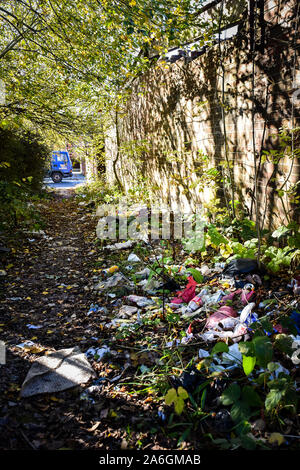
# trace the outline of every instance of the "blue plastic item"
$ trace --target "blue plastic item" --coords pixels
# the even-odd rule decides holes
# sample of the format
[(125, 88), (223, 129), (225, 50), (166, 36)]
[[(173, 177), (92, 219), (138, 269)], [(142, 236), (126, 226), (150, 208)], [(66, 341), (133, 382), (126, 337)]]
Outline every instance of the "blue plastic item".
[(51, 167), (49, 171), (49, 175), (52, 179), (54, 183), (58, 183), (62, 181), (63, 178), (72, 177), (72, 162), (69, 155), (68, 151), (53, 151), (51, 158)]
[(300, 312), (297, 310), (293, 310), (290, 318), (294, 321), (296, 330), (297, 330), (297, 333), (300, 334)]

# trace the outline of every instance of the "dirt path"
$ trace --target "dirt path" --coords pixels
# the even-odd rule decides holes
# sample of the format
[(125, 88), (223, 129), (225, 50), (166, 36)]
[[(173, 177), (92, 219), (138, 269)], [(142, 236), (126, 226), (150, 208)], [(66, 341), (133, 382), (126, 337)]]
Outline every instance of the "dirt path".
[[(1, 447), (6, 449), (41, 448), (58, 448), (65, 445), (66, 432), (70, 435), (73, 407), (72, 401), (62, 415), (60, 407), (55, 406), (64, 402), (64, 398), (47, 397), (22, 400), (19, 396), (20, 387), (30, 366), (30, 362), (36, 357), (37, 350), (25, 350), (14, 346), (29, 340), (33, 341), (38, 348), (57, 349), (78, 345), (83, 350), (93, 332), (90, 330), (86, 313), (93, 297), (90, 288), (92, 284), (92, 266), (95, 256), (94, 243), (94, 230), (95, 222), (91, 215), (77, 205), (73, 198), (64, 199), (60, 194), (42, 209), (47, 224), (42, 235), (31, 235), (8, 261), (11, 265), (4, 285), (5, 293), (1, 300), (1, 338), (5, 341), (7, 348), (7, 364), (1, 368), (1, 406), (0, 431), (5, 431), (5, 438), (1, 440)], [(69, 423), (66, 427), (61, 426), (62, 422)]]
[[(180, 374), (198, 353), (199, 347), (207, 347), (204, 341), (191, 343), (181, 349), (180, 355), (165, 347), (165, 341), (175, 334), (177, 338), (190, 325), (194, 333), (203, 328), (201, 319), (191, 322), (173, 314), (166, 317), (158, 307), (161, 299), (154, 294), (156, 306), (142, 307), (139, 320), (138, 313), (125, 315), (125, 329), (115, 322), (128, 301), (123, 290), (128, 288), (129, 272), (128, 258), (131, 248), (113, 253), (100, 249), (95, 233), (97, 220), (94, 216), (95, 210), (76, 200), (70, 191), (58, 194), (39, 204), (45, 225), (42, 232), (28, 235), (21, 240), (13, 234), (15, 246), (3, 264), (8, 274), (0, 277), (0, 338), (6, 345), (6, 364), (0, 366), (0, 450), (34, 450), (81, 449), (108, 451), (129, 449), (150, 450), (174, 450), (178, 448), (186, 450), (210, 450), (212, 446), (208, 433), (222, 439), (231, 439), (229, 433), (232, 425), (228, 410), (220, 407), (218, 401), (228, 383), (228, 378), (216, 377), (207, 385), (203, 412), (206, 420), (198, 419), (190, 407), (181, 423), (181, 416), (175, 417), (171, 407), (166, 407), (164, 397), (169, 386), (176, 387), (184, 375)], [(56, 393), (45, 393), (26, 398), (20, 396), (21, 387), (32, 364), (37, 358), (50, 352), (78, 346), (84, 354), (91, 348), (108, 348), (110, 353), (102, 357), (96, 354), (88, 359), (96, 375), (87, 383)], [(102, 269), (116, 264), (128, 283), (122, 289), (118, 284), (116, 292), (106, 292), (101, 281), (107, 279)], [(296, 417), (295, 422), (289, 421), (287, 434), (296, 434), (299, 425)], [(137, 282), (129, 289), (132, 293), (143, 295), (142, 287)], [(142, 247), (138, 254), (144, 259), (140, 264), (144, 265), (148, 255), (154, 253), (155, 249), (145, 254)], [(268, 294), (261, 288), (257, 288), (257, 303)], [(105, 309), (88, 314), (92, 302)], [(284, 367), (290, 367), (289, 360), (275, 352)], [(279, 292), (282, 279), (273, 280), (273, 289)], [(233, 369), (230, 378), (240, 378), (242, 371)], [(289, 293), (285, 301), (288, 309), (294, 297)], [(276, 423), (270, 422), (269, 432), (278, 431)], [(209, 283), (220, 289), (219, 281), (214, 277)], [(186, 374), (187, 380), (195, 378), (192, 372)], [(297, 370), (293, 368), (290, 373), (296, 378)], [(240, 308), (240, 300), (236, 299), (236, 309)], [(100, 283), (100, 290), (95, 289), (95, 283)], [(141, 269), (138, 262), (134, 269)], [(207, 380), (200, 375), (199, 380)], [(126, 327), (126, 321), (132, 325)]]
[[(103, 334), (99, 328), (100, 318), (86, 315), (92, 302), (101, 302), (93, 288), (95, 280), (95, 262), (98, 255), (95, 245), (95, 229), (96, 223), (93, 212), (77, 204), (74, 198), (59, 195), (43, 206), (42, 212), (46, 222), (43, 234), (29, 236), (6, 261), (11, 265), (5, 278), (0, 302), (1, 312), (0, 338), (6, 342), (6, 366), (1, 365), (0, 386), (0, 433), (3, 437), (0, 443), (0, 449), (109, 449), (136, 448), (136, 442), (143, 442), (144, 447), (154, 449), (173, 448), (165, 437), (155, 429), (149, 434), (153, 420), (149, 415), (151, 406), (136, 395), (129, 396), (124, 389), (109, 384), (93, 403), (80, 399), (86, 385), (54, 394), (39, 395), (24, 399), (20, 397), (20, 389), (32, 362), (47, 351), (77, 346), (84, 352), (89, 348), (99, 346)], [(113, 364), (92, 363), (97, 376), (115, 376), (127, 360), (128, 352), (119, 350)], [(16, 346), (30, 340), (34, 345), (25, 349)], [(153, 410), (153, 416), (157, 419), (157, 410)]]

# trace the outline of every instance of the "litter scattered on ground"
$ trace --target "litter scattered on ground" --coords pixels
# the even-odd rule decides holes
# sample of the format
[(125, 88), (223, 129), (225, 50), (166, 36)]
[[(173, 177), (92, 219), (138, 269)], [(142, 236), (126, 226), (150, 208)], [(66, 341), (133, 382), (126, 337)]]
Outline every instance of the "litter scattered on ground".
[[(259, 376), (267, 374), (266, 382), (280, 379), (283, 375), (291, 379), (297, 392), (300, 388), (294, 372), (300, 362), (300, 316), (298, 300), (299, 279), (298, 275), (268, 278), (255, 260), (238, 258), (226, 263), (208, 261), (208, 256), (194, 255), (188, 258), (186, 254), (168, 249), (158, 243), (137, 245), (133, 251), (134, 243), (121, 242), (99, 249), (91, 244), (85, 252), (88, 256), (88, 267), (82, 282), (77, 278), (75, 283), (70, 276), (42, 273), (59, 293), (60, 298), (50, 297), (51, 289), (41, 290), (43, 296), (47, 294), (43, 315), (36, 314), (29, 302), (31, 291), (10, 290), (11, 299), (21, 301), (12, 306), (21, 313), (22, 329), (8, 348), (24, 363), (33, 362), (22, 387), (21, 397), (57, 392), (79, 385), (74, 391), (62, 393), (60, 397), (40, 397), (34, 400), (59, 401), (71, 396), (75, 407), (97, 420), (88, 427), (98, 430), (104, 419), (114, 420), (119, 427), (119, 419), (139, 420), (138, 412), (129, 408), (141, 398), (139, 403), (154, 426), (169, 426), (170, 418), (176, 424), (180, 418), (172, 415), (173, 407), (165, 406), (164, 395), (170, 387), (186, 389), (193, 397), (185, 400), (184, 419), (195, 410), (192, 399), (201, 407), (201, 425), (209, 432), (229, 435), (236, 430), (230, 411), (222, 401), (222, 395), (233, 382), (242, 390), (246, 386), (258, 389), (263, 400), (269, 391), (267, 387), (263, 390), (257, 385)], [(257, 332), (274, 345), (275, 341), (290, 342), (290, 352), (282, 353), (274, 349), (270, 370), (258, 362), (246, 375), (243, 350), (248, 351)], [(70, 331), (74, 331), (71, 344), (79, 344), (81, 350), (67, 349), (72, 353), (59, 359), (51, 357), (70, 345)], [(249, 417), (249, 429), (263, 428), (256, 415)], [(22, 385), (23, 376), (17, 385)], [(80, 302), (82, 293), (85, 300)], [(91, 258), (95, 258), (91, 268)], [(282, 311), (286, 321), (282, 321)]]
[(106, 250), (113, 251), (125, 250), (131, 248), (134, 244), (134, 242), (130, 240), (129, 240), (125, 242), (116, 243), (112, 245), (106, 245), (105, 248)]
[(39, 329), (44, 327), (41, 325), (36, 325), (28, 324), (26, 325), (28, 329)]
[(28, 340), (28, 341), (21, 343), (15, 346), (22, 349), (29, 348), (35, 345), (36, 344), (32, 341)]
[(112, 266), (106, 270), (105, 271), (110, 274), (112, 274), (120, 269), (119, 268), (117, 265), (113, 265), (115, 266)]
[(148, 279), (150, 275), (150, 269), (148, 268), (144, 268), (143, 270), (135, 273), (136, 278), (138, 279), (145, 280), (143, 279)]
[(110, 354), (110, 348), (107, 346), (105, 345), (101, 348), (90, 348), (86, 351), (85, 355), (89, 358), (93, 358), (95, 360), (100, 361), (108, 354)]
[(124, 305), (120, 308), (119, 312), (119, 316), (122, 318), (126, 318), (130, 317), (138, 311), (138, 308), (133, 306)]
[(88, 316), (92, 314), (99, 313), (108, 314), (108, 311), (106, 307), (104, 306), (99, 306), (96, 304), (94, 304), (92, 303), (87, 313), (85, 314)]
[(114, 289), (126, 289), (131, 290), (135, 287), (134, 286), (133, 282), (129, 281), (127, 277), (125, 277), (123, 273), (117, 272), (110, 277), (105, 281), (98, 283), (95, 287), (96, 290), (103, 291), (111, 291)]
[(231, 261), (230, 262), (223, 270), (223, 275), (225, 275), (233, 277), (237, 275), (240, 275), (252, 273), (258, 273), (265, 270), (265, 268), (261, 266), (258, 266), (258, 262), (255, 260), (248, 258), (238, 258)]
[[(235, 324), (232, 319), (231, 317), (236, 317), (237, 313), (234, 311), (232, 307), (228, 306), (222, 306), (219, 310), (211, 315), (208, 319), (206, 323), (206, 328), (212, 328), (217, 327), (219, 323), (221, 324), (223, 328), (229, 327), (235, 326)], [(229, 321), (230, 326), (228, 324), (228, 319)]]
[(146, 297), (135, 295), (130, 295), (126, 297), (126, 300), (135, 304), (139, 307), (144, 307), (155, 304), (155, 301)]
[(81, 353), (78, 347), (74, 347), (53, 352), (45, 356), (37, 358), (32, 365), (22, 385), (21, 392), (21, 397), (27, 397), (43, 393), (50, 393), (64, 390), (86, 382), (94, 375), (93, 369), (83, 353)]
[(181, 303), (187, 303), (191, 301), (195, 296), (195, 291), (197, 284), (195, 280), (194, 280), (192, 276), (188, 276), (188, 283), (184, 290), (177, 292), (177, 297), (172, 298), (172, 303), (180, 304)]
[(127, 261), (133, 263), (137, 263), (141, 262), (141, 260), (135, 253), (131, 253), (128, 257)]
[[(112, 270), (112, 275), (98, 284), (96, 289), (121, 303), (113, 318), (106, 324), (106, 328), (118, 328), (123, 332), (125, 328), (133, 332), (137, 325), (141, 325), (148, 309), (152, 316), (161, 311), (160, 303), (162, 296), (165, 296), (165, 306), (175, 313), (181, 321), (192, 321), (180, 338), (167, 341), (166, 346), (171, 348), (176, 346), (192, 344), (194, 341), (201, 340), (208, 344), (220, 341), (231, 341), (234, 347), (238, 342), (250, 339), (251, 326), (259, 321), (259, 309), (265, 309), (266, 305), (262, 302), (258, 302), (257, 293), (263, 284), (261, 276), (265, 271), (264, 266), (259, 266), (256, 260), (245, 258), (237, 258), (226, 264), (220, 263), (210, 266), (204, 264), (197, 269), (190, 269), (190, 274), (185, 267), (172, 265), (173, 271), (184, 273), (187, 280), (184, 287), (177, 279), (170, 278), (165, 283), (159, 283), (160, 276), (153, 276), (149, 282), (150, 270), (147, 266), (139, 271), (131, 264), (128, 277), (121, 272)], [(146, 292), (146, 296), (134, 294), (126, 295), (127, 288), (134, 290), (140, 288)], [(300, 314), (296, 311), (290, 316), (295, 322), (296, 327), (300, 329)], [(127, 258), (127, 262), (142, 261), (132, 252)], [(201, 283), (196, 282), (191, 272), (202, 274)], [(135, 275), (137, 282), (135, 288), (130, 278), (131, 273)], [(290, 288), (294, 289), (296, 282), (291, 281)], [(160, 255), (156, 255), (155, 260), (160, 259)], [(94, 306), (89, 312), (94, 311)]]

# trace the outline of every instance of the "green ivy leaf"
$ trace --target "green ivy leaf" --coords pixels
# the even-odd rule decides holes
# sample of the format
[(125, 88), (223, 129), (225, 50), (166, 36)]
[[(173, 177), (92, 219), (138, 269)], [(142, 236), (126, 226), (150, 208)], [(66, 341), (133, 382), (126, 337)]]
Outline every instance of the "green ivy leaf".
[(271, 363), (268, 363), (267, 368), (270, 372), (273, 372), (277, 370), (279, 366), (279, 365), (273, 362), (269, 362)]

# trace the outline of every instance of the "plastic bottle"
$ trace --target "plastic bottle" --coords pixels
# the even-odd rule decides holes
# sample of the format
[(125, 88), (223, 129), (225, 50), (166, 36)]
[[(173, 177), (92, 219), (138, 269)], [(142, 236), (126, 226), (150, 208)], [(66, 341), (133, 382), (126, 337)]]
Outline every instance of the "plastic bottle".
[(203, 305), (203, 303), (202, 298), (198, 295), (199, 296), (195, 296), (189, 303), (187, 307), (186, 312), (193, 312), (195, 311)]

